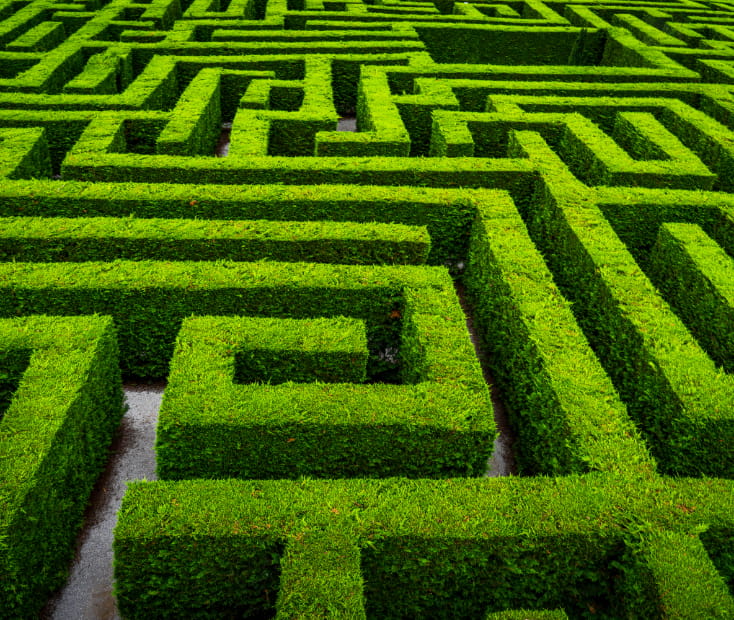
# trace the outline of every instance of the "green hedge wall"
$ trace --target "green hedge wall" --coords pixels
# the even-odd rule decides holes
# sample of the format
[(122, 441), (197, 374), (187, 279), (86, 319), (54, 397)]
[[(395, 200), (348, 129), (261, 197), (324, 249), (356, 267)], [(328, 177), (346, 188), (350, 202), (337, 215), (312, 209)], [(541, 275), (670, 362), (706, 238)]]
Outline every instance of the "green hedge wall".
[(213, 152), (221, 131), (221, 100), (220, 87), (221, 69), (204, 69), (192, 80), (179, 99), (171, 119), (161, 133), (157, 141), (156, 148), (158, 153), (173, 155), (209, 155)]
[[(420, 158), (412, 159), (400, 156), (358, 158), (266, 156), (266, 152), (259, 148), (253, 152), (247, 151), (234, 156), (235, 143), (233, 135), (232, 157), (210, 158), (123, 153), (124, 146), (116, 126), (122, 122), (111, 117), (99, 120), (96, 126), (91, 125), (64, 160), (61, 173), (65, 180), (126, 183), (135, 182), (153, 183), (266, 184), (306, 184), (405, 185), (423, 187), (482, 187), (523, 191), (535, 171), (528, 161), (508, 159), (501, 161), (468, 158), (454, 159)], [(249, 121), (256, 130), (248, 132), (250, 140), (258, 133), (257, 144), (269, 135), (266, 121), (255, 116)], [(117, 135), (116, 143), (110, 139)]]
[(607, 33), (594, 29), (584, 30), (568, 27), (535, 27), (531, 29), (520, 26), (494, 26), (458, 24), (450, 25), (427, 24), (415, 27), (435, 63), (454, 63), (533, 66), (538, 65), (578, 65), (599, 64)]
[(734, 221), (729, 214), (731, 207), (727, 203), (726, 195), (718, 192), (679, 191), (669, 195), (654, 192), (659, 198), (654, 197), (650, 190), (636, 190), (644, 193), (640, 196), (630, 196), (631, 192), (621, 188), (609, 188), (597, 205), (642, 268), (648, 272), (650, 252), (656, 243), (661, 225), (666, 223), (685, 222), (698, 225), (723, 248), (730, 252), (734, 249)]
[(30, 360), (31, 350), (18, 349), (14, 350), (5, 350), (0, 353), (0, 420), (7, 410), (17, 389), (23, 374), (27, 368)]
[(20, 376), (9, 406), (0, 420), (0, 488), (3, 499), (0, 511), (0, 618), (35, 617), (52, 591), (62, 585), (91, 490), (106, 461), (111, 440), (123, 412), (122, 393), (115, 332), (110, 317), (29, 317), (0, 320), (0, 349), (7, 355), (16, 353), (11, 375)]
[(50, 176), (51, 166), (48, 145), (46, 139), (46, 131), (42, 128), (10, 128), (0, 129), (0, 136), (2, 140), (0, 144), (0, 177), (5, 177), (11, 179), (41, 178)]
[(728, 585), (730, 592), (734, 592), (734, 528), (718, 525), (708, 528), (700, 535), (705, 548), (717, 569)]
[(558, 145), (559, 154), (577, 176), (589, 185), (614, 185), (683, 189), (712, 189), (718, 177), (674, 135), (666, 129), (649, 112), (633, 112), (621, 111), (616, 114), (614, 128), (610, 136), (579, 114), (568, 114), (564, 130)]
[[(45, 521), (76, 516), (121, 409), (115, 331), (119, 330), (124, 373), (143, 380), (169, 377), (158, 432), (159, 475), (172, 481), (134, 483), (122, 509), (115, 545), (119, 606), (127, 617), (429, 618), (734, 618), (734, 454), (734, 384), (731, 375), (731, 258), (734, 254), (734, 113), (732, 56), (724, 6), (620, 6), (526, 1), (508, 3), (375, 0), (146, 0), (131, 4), (95, 0), (63, 5), (41, 0), (0, 5), (0, 318), (0, 405), (0, 438), (25, 410), (24, 427), (2, 448), (0, 502), (0, 597), (0, 617), (30, 617), (59, 578), (78, 519), (58, 534)], [(496, 431), (486, 382), (495, 381), (517, 439), (513, 450), (524, 478), (481, 479)], [(72, 401), (51, 442), (50, 419), (60, 392)], [(26, 489), (28, 498), (4, 530), (6, 498)], [(28, 484), (12, 459), (45, 459)], [(466, 329), (473, 321), (487, 373), (483, 378)], [(358, 132), (336, 132), (338, 116), (357, 114)], [(226, 158), (212, 155), (225, 130), (232, 138)], [(465, 293), (471, 316), (462, 314), (454, 287)], [(67, 316), (18, 320), (41, 312)]]
[[(176, 342), (189, 339), (188, 346), (197, 347), (196, 339), (205, 336), (208, 330), (219, 330), (233, 338), (239, 345), (234, 358), (234, 382), (239, 384), (260, 383), (271, 385), (288, 382), (301, 383), (319, 382), (328, 383), (363, 383), (366, 379), (367, 362), (369, 355), (365, 327), (362, 321), (340, 317), (327, 319), (272, 319), (242, 318), (206, 321), (193, 318), (185, 321)], [(173, 357), (180, 355), (182, 347), (178, 345)], [(188, 329), (195, 335), (189, 336)]]
[(371, 353), (369, 373), (374, 377), (383, 373), (388, 377), (397, 370), (396, 364), (378, 356), (381, 347), (394, 346), (398, 338), (404, 287), (434, 287), (451, 291), (451, 281), (444, 269), (425, 267), (342, 266), (313, 263), (285, 263), (191, 262), (120, 261), (111, 263), (94, 262), (76, 263), (0, 263), (0, 317), (31, 313), (82, 314), (101, 313), (113, 316), (119, 332), (122, 370), (127, 376), (148, 379), (165, 377), (181, 321), (192, 314), (267, 316), (289, 318), (308, 318), (345, 315), (366, 320)]
[[(487, 613), (523, 608), (567, 611), (568, 617), (725, 618), (734, 613), (734, 600), (696, 536), (706, 525), (732, 526), (732, 482), (723, 480), (642, 480), (595, 474), (552, 479), (510, 478), (491, 480), (358, 480), (137, 482), (130, 486), (121, 509), (115, 537), (116, 593), (121, 611), (127, 618), (162, 617), (216, 618), (225, 613), (273, 613), (280, 619), (293, 617), (324, 618), (485, 617)], [(727, 550), (708, 543), (713, 557)], [(642, 575), (646, 588), (635, 589)]]
[(290, 262), (300, 261), (351, 264), (425, 264), (432, 243), (425, 226), (410, 226), (394, 224), (340, 222), (289, 222), (262, 220), (242, 221), (179, 219), (97, 218), (82, 217), (76, 218), (11, 217), (0, 219), (0, 261), (20, 261), (35, 262), (141, 260), (185, 260), (208, 261), (228, 259), (239, 261), (267, 260)]
[[(405, 288), (401, 339), (396, 345), (404, 385), (358, 385), (364, 377), (367, 349), (363, 325), (356, 335), (354, 321), (342, 318), (310, 320), (206, 317), (185, 319), (178, 337), (159, 418), (156, 447), (159, 477), (166, 479), (217, 478), (358, 477), (401, 475), (415, 477), (477, 476), (485, 473), (496, 432), (488, 391), (466, 332), (462, 314), (449, 282), (442, 287)], [(334, 362), (341, 366), (340, 372), (330, 370)]]
[(610, 376), (663, 472), (682, 475), (696, 474), (730, 476), (734, 473), (733, 453), (721, 449), (732, 437), (732, 385), (729, 377), (720, 372), (664, 301), (594, 204), (571, 183), (539, 186), (528, 223), (532, 237), (539, 245), (563, 294), (573, 303), (574, 313), (591, 345)]
[(511, 424), (516, 435), (515, 452), (521, 472), (559, 475), (596, 469), (629, 473), (651, 471), (655, 466), (609, 379), (590, 349), (586, 339), (527, 232), (514, 204), (507, 198), (480, 205), (473, 229), (466, 274), (464, 280), (482, 341), (489, 354), (489, 365), (509, 410)]
[(653, 281), (714, 361), (728, 373), (734, 371), (734, 265), (730, 256), (697, 226), (692, 224), (665, 224), (660, 229), (657, 243), (652, 251), (650, 259), (650, 274)]
[[(426, 227), (431, 240), (428, 262), (433, 265), (463, 259), (477, 196), (493, 196), (481, 190), (438, 189), (421, 187), (355, 187), (346, 185), (301, 186), (258, 185), (245, 187), (193, 185), (85, 183), (59, 181), (52, 183), (29, 181), (7, 181), (0, 185), (0, 214), (6, 216), (51, 216), (55, 218), (100, 217), (136, 217), (153, 219), (152, 227), (176, 227), (175, 223), (166, 224), (160, 219), (219, 220), (258, 220), (311, 222), (297, 232), (318, 231), (326, 239), (329, 222), (340, 222), (355, 241), (360, 231), (370, 231), (370, 223), (391, 223)], [(217, 225), (199, 221), (192, 221), (186, 225), (193, 238), (198, 232), (218, 236)], [(28, 235), (44, 230), (41, 222), (27, 221)], [(102, 233), (105, 222), (89, 221), (88, 226)], [(272, 230), (280, 224), (270, 223), (269, 235), (275, 235), (282, 249), (281, 235)], [(6, 221), (9, 232), (16, 231), (25, 225)], [(129, 222), (130, 234), (138, 227), (147, 228), (149, 224)], [(81, 221), (76, 227), (69, 221), (69, 231), (87, 229)], [(45, 229), (53, 232), (55, 220), (46, 219)], [(187, 258), (185, 248), (181, 248), (182, 258)], [(93, 260), (92, 255), (85, 253), (85, 260)], [(88, 245), (93, 248), (99, 245), (89, 240)], [(335, 252), (327, 255), (330, 261), (335, 258)], [(289, 253), (287, 261), (295, 258)], [(331, 244), (324, 239), (327, 249)]]

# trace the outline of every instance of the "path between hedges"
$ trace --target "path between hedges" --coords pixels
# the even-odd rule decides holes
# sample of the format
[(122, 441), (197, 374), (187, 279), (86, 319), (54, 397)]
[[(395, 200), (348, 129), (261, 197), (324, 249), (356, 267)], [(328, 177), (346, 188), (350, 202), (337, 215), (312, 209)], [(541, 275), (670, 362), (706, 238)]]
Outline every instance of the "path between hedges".
[(163, 393), (164, 385), (127, 384), (125, 390), (128, 410), (123, 419), (112, 448), (113, 454), (102, 477), (97, 481), (85, 519), (85, 525), (77, 544), (77, 551), (66, 586), (51, 600), (43, 616), (47, 620), (119, 620), (112, 592), (112, 538), (117, 515), (128, 480), (144, 479), (151, 480), (156, 479), (154, 445), (158, 414)]
[[(128, 410), (123, 419), (112, 449), (112, 456), (102, 476), (96, 485), (85, 518), (85, 525), (77, 544), (77, 551), (67, 583), (48, 604), (43, 614), (43, 620), (120, 620), (112, 592), (113, 577), (112, 558), (112, 542), (117, 513), (129, 480), (145, 479), (156, 480), (154, 443), (158, 414), (165, 384), (126, 384), (125, 391)], [(516, 471), (512, 450), (513, 438), (509, 427), (506, 410), (497, 391), (493, 388), (491, 394), (495, 417), (500, 434), (494, 445), (494, 453), (488, 464), (487, 476), (492, 477), (513, 475)], [(463, 288), (458, 284), (457, 291), (466, 316), (467, 326), (486, 380), (490, 387), (494, 383), (487, 367), (487, 356), (479, 345), (471, 314), (464, 298)]]

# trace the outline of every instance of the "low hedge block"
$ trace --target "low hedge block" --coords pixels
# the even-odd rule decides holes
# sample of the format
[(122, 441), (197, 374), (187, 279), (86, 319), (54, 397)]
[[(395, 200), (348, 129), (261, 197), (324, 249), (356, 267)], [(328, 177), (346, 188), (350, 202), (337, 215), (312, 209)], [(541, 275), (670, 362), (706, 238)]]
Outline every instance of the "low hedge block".
[(0, 350), (16, 357), (12, 374), (20, 375), (16, 390), (0, 423), (0, 495), (0, 575), (0, 618), (35, 617), (51, 592), (63, 583), (67, 564), (73, 554), (73, 546), (92, 487), (106, 460), (111, 440), (123, 412), (122, 393), (115, 332), (110, 317), (28, 317), (0, 320)]
[[(734, 510), (731, 480), (633, 480), (610, 473), (551, 479), (354, 480), (248, 481), (227, 480), (132, 483), (124, 500), (114, 538), (116, 593), (122, 614), (129, 619), (152, 617), (216, 618), (235, 610), (241, 614), (274, 613), (276, 618), (403, 618), (408, 617), (475, 618), (510, 609), (563, 610), (571, 617), (619, 618), (637, 614), (652, 618), (727, 618), (734, 601), (710, 562), (723, 548), (704, 552), (696, 533), (711, 525), (731, 527)], [(670, 551), (684, 542), (679, 567), (669, 563)], [(639, 590), (630, 587), (630, 578), (644, 574), (646, 587)]]
[(132, 62), (132, 50), (122, 45), (118, 48), (113, 46), (94, 54), (88, 59), (83, 71), (67, 82), (63, 89), (63, 93), (96, 94), (117, 94), (119, 90), (127, 87), (133, 79)]
[[(179, 343), (188, 339), (188, 346), (196, 347), (196, 339), (204, 337), (208, 330), (219, 332), (220, 337), (225, 334), (237, 344), (235, 355), (234, 382), (239, 384), (262, 383), (272, 385), (286, 382), (305, 383), (314, 382), (337, 383), (361, 383), (365, 381), (367, 362), (369, 354), (365, 325), (362, 321), (340, 317), (313, 320), (240, 318), (217, 320), (197, 319), (193, 318), (185, 320), (178, 338)], [(202, 354), (203, 358), (210, 357), (214, 351)]]
[(227, 259), (239, 261), (259, 260), (324, 262), (346, 264), (424, 264), (430, 252), (431, 240), (425, 226), (412, 226), (393, 224), (342, 222), (289, 222), (262, 220), (250, 221), (196, 220), (149, 218), (66, 218), (16, 217), (0, 219), (0, 261), (56, 262), (109, 261), (122, 259), (187, 260), (207, 261)]
[(728, 373), (734, 372), (734, 264), (730, 256), (698, 226), (690, 224), (665, 224), (660, 229), (657, 243), (652, 251), (650, 259), (650, 273), (652, 280), (713, 360)]
[(733, 440), (734, 426), (731, 379), (720, 372), (683, 325), (668, 307), (606, 222), (597, 227), (588, 226), (588, 215), (584, 214), (585, 223), (579, 226), (570, 209), (556, 210), (559, 206), (550, 199), (546, 206), (555, 213), (542, 216), (544, 225), (550, 225), (544, 235), (554, 235), (556, 239), (550, 263), (562, 291), (573, 301), (583, 298), (583, 303), (574, 303), (576, 316), (643, 434), (662, 471), (669, 474), (690, 475), (695, 473), (728, 477), (734, 475), (734, 456), (725, 446)]
[(405, 290), (403, 333), (399, 347), (405, 385), (358, 385), (364, 380), (367, 349), (363, 323), (347, 319), (278, 319), (207, 317), (185, 319), (178, 337), (159, 418), (156, 447), (159, 478), (168, 479), (205, 478), (237, 478), (342, 477), (403, 475), (413, 477), (474, 476), (484, 474), (495, 434), (491, 402), (454, 296), (436, 289)]

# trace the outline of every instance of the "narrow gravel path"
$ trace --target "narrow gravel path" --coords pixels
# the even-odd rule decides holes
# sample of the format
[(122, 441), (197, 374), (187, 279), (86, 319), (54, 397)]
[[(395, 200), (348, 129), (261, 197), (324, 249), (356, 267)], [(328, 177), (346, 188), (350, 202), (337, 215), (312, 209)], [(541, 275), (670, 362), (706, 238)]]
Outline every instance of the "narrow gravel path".
[(48, 604), (44, 617), (49, 620), (115, 620), (119, 618), (112, 592), (113, 575), (112, 568), (112, 542), (116, 516), (129, 480), (144, 479), (155, 480), (155, 460), (154, 445), (158, 414), (163, 393), (164, 385), (131, 385), (124, 386), (128, 410), (123, 419), (113, 446), (113, 454), (104, 473), (95, 487), (85, 519), (85, 527), (78, 541), (77, 553), (66, 585)]

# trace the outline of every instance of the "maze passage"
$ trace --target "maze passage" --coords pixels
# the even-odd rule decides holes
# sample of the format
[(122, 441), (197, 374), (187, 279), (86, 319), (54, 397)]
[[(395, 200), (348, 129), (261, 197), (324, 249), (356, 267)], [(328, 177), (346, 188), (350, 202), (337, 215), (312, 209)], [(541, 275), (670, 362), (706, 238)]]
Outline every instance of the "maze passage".
[[(123, 617), (434, 618), (734, 618), (734, 525), (731, 507), (734, 447), (734, 5), (722, 1), (446, 0), (85, 0), (0, 3), (0, 333), (0, 428), (3, 481), (0, 493), (0, 618), (33, 617), (62, 580), (87, 497), (119, 417), (119, 379), (166, 382), (156, 442), (158, 481), (132, 485), (120, 513), (115, 545), (115, 591)], [(484, 478), (499, 430), (506, 435), (519, 476)], [(48, 429), (45, 412), (58, 411), (58, 430), (37, 445), (13, 426), (19, 419)]]

